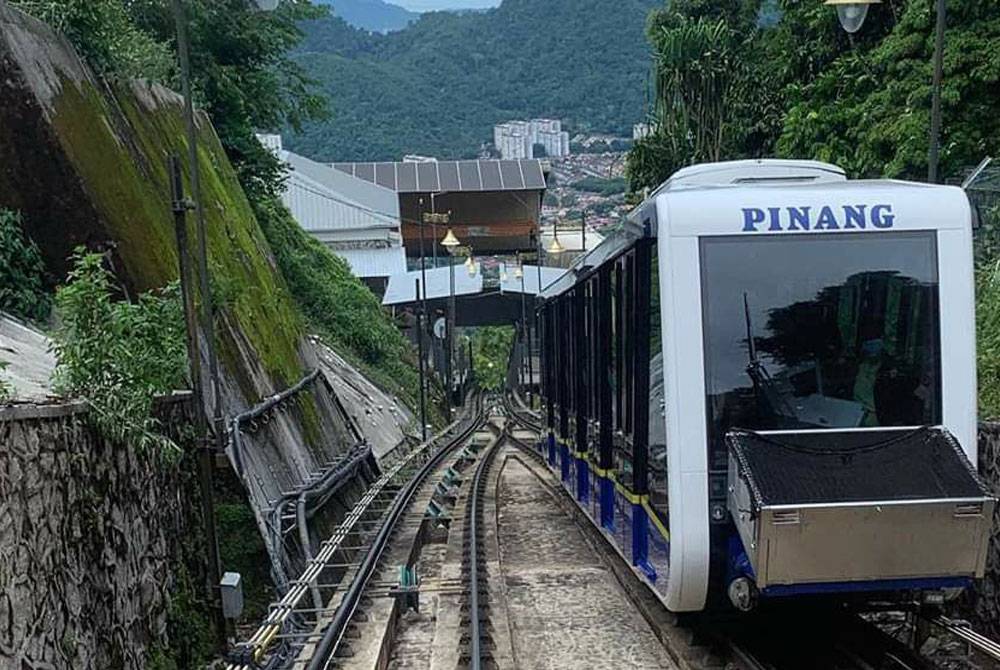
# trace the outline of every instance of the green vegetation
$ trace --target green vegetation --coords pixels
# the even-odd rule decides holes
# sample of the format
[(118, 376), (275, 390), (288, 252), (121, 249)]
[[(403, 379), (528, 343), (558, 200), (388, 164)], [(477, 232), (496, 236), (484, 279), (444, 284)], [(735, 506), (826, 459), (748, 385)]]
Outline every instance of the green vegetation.
[[(1, 375), (0, 378), (0, 404), (8, 402), (13, 396), (13, 389), (9, 382), (5, 381)], [(0, 361), (0, 374), (10, 365), (5, 361)]]
[(605, 196), (615, 195), (624, 193), (627, 188), (627, 182), (625, 178), (621, 177), (610, 179), (605, 179), (593, 177), (587, 177), (574, 183), (572, 186), (577, 189), (599, 194)]
[[(412, 353), (372, 294), (348, 272), (346, 266), (297, 228), (276, 198), (284, 174), (281, 164), (254, 139), (254, 129), (291, 126), (323, 116), (323, 101), (311, 92), (307, 78), (285, 54), (301, 38), (296, 22), (325, 14), (302, 0), (286, 1), (276, 13), (260, 13), (246, 0), (195, 0), (185, 3), (192, 18), (192, 52), (196, 92), (218, 131), (205, 127), (200, 134), (200, 156), (214, 297), (221, 308), (219, 318), (239, 326), (278, 385), (295, 383), (303, 374), (297, 348), (305, 324), (302, 316), (348, 359), (362, 364), (379, 382), (413, 404), (417, 386)], [(101, 117), (108, 112), (97, 91), (65, 86), (55, 122), (60, 134), (73, 146), (79, 166), (100, 202), (117, 241), (127, 274), (141, 291), (161, 286), (176, 276), (177, 260), (169, 212), (162, 204), (168, 200), (166, 168), (159, 160), (147, 165), (135, 161), (126, 143), (108, 143), (106, 135), (90, 131), (108, 125)], [(113, 82), (124, 117), (134, 130), (139, 147), (147, 156), (166, 156), (184, 131), (176, 109), (147, 104), (142, 83)], [(115, 17), (125, 16), (134, 29), (172, 50), (174, 25), (168, 1), (142, 0), (115, 11)], [(110, 77), (133, 74), (130, 61), (111, 48), (103, 31), (80, 29), (68, 33), (85, 54), (104, 53), (99, 69)], [(241, 372), (239, 344), (224, 336), (228, 329), (220, 328), (219, 358), (236, 378), (247, 398), (254, 401), (257, 391), (251, 379)], [(40, 0), (22, 5), (43, 16), (64, 4), (61, 0)], [(236, 167), (238, 181), (218, 165), (223, 149)], [(262, 252), (273, 252), (286, 279), (277, 278)], [(70, 19), (79, 22), (91, 15), (74, 4)], [(158, 193), (152, 194), (145, 170), (152, 172)], [(155, 67), (145, 74), (153, 79), (162, 74)], [(135, 221), (143, 221), (143, 235), (136, 234)], [(139, 104), (133, 103), (132, 90), (139, 92)], [(254, 214), (260, 217), (261, 231), (253, 223)]]
[(270, 573), (270, 560), (257, 526), (254, 514), (240, 483), (234, 474), (217, 477), (215, 506), (220, 559), (226, 570), (240, 572), (244, 587), (245, 610), (242, 619), (246, 622), (260, 621), (266, 614), (268, 605), (274, 596)]
[(83, 398), (91, 408), (90, 419), (106, 439), (145, 450), (156, 449), (171, 455), (179, 455), (179, 447), (159, 430), (159, 423), (152, 415), (153, 395), (182, 387), (186, 365), (184, 329), (179, 288), (175, 283), (162, 290), (141, 294), (136, 302), (115, 299), (113, 277), (104, 266), (104, 256), (85, 253), (80, 250), (75, 258), (75, 266), (66, 285), (57, 291), (56, 300), (61, 322), (54, 334), (54, 347), (58, 362), (55, 374), (55, 387), (60, 393)]
[(202, 589), (194, 581), (186, 569), (182, 567), (175, 573), (167, 617), (168, 639), (177, 643), (169, 646), (158, 644), (154, 646), (149, 651), (145, 667), (149, 670), (182, 670), (201, 667), (215, 655), (215, 627), (209, 615), (208, 603), (200, 596)]
[[(652, 15), (648, 36), (656, 54), (656, 100), (653, 116), (659, 132), (637, 143), (628, 163), (631, 189), (655, 186), (681, 166), (701, 161), (774, 155), (826, 160), (844, 167), (852, 177), (926, 177), (934, 16), (932, 0), (916, 0), (873, 7), (862, 31), (850, 37), (839, 26), (835, 13), (821, 3), (802, 3), (792, 0), (763, 3), (759, 0), (677, 0)], [(945, 56), (941, 174), (946, 177), (959, 176), (963, 169), (1000, 150), (1000, 117), (995, 113), (1000, 85), (1000, 20), (993, 6), (974, 0), (957, 0), (949, 5)]]
[(395, 325), (385, 314), (377, 297), (352, 274), (346, 262), (332, 253), (298, 226), (289, 213), (279, 202), (263, 202), (256, 208), (257, 216), (291, 292), (312, 326), (329, 344), (360, 366), (377, 383), (399, 396), (412, 407), (416, 406), (419, 389), (416, 361), (412, 348)]
[(50, 314), (52, 301), (44, 281), (44, 267), (38, 247), (22, 233), (21, 218), (19, 213), (0, 208), (0, 311), (4, 311), (22, 319), (39, 322), (46, 320)]
[(509, 359), (514, 340), (515, 333), (513, 326), (490, 326), (476, 329), (473, 336), (473, 358), (475, 374), (480, 387), (490, 390), (501, 390), (505, 384)]
[(380, 36), (356, 30), (335, 16), (302, 24), (308, 37), (295, 58), (328, 96), (333, 112), (332, 124), (307, 124), (305, 132), (289, 140), (290, 148), (322, 161), (399, 159), (404, 153), (418, 153), (450, 158), (475, 157), (481, 144), (492, 137), (492, 124), (516, 118), (549, 117), (564, 119), (572, 130), (631, 134), (632, 124), (641, 120), (650, 60), (642, 36), (647, 13), (662, 0), (506, 0), (499, 8), (481, 13), (427, 13), (405, 30)]

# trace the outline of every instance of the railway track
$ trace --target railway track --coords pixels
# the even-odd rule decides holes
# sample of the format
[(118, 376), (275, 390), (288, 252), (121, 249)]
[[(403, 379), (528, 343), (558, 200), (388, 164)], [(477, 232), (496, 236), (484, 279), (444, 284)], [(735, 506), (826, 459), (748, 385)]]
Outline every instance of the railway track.
[[(515, 668), (544, 666), (538, 654), (567, 653), (566, 667), (674, 667), (684, 670), (802, 670), (927, 670), (940, 667), (866, 620), (842, 611), (770, 611), (723, 621), (704, 616), (678, 621), (645, 589), (566, 492), (533, 444), (542, 431), (536, 417), (505, 398), (502, 405), (487, 403), (437, 442), (402, 459), (370, 490), (291, 587), (228, 669), (293, 668), (298, 670), (392, 668)], [(578, 613), (560, 623), (576, 603), (617, 582), (618, 586), (583, 613), (613, 611), (615, 618), (629, 622), (610, 638), (595, 644), (595, 636), (612, 635), (614, 623), (588, 628)], [(588, 558), (563, 569), (555, 555), (535, 556), (522, 538), (536, 534), (539, 547), (563, 545), (576, 530), (583, 541), (571, 553), (577, 558), (592, 550)], [(998, 646), (953, 622), (941, 618), (930, 623), (972, 645), (1000, 655)], [(543, 503), (560, 510), (525, 530)], [(356, 552), (342, 566), (331, 561), (349, 545), (354, 537)], [(336, 584), (322, 583), (336, 566), (344, 567)], [(542, 610), (548, 613), (539, 626), (525, 626)], [(323, 605), (305, 597), (318, 589), (324, 593)]]
[[(431, 474), (439, 469), (442, 462), (454, 456), (483, 424), (486, 415), (479, 397), (472, 399), (466, 416), (452, 424), (433, 439), (408, 453), (387, 470), (363, 495), (330, 537), (324, 541), (299, 578), (292, 581), (280, 600), (272, 604), (265, 620), (249, 638), (231, 649), (227, 670), (249, 670), (253, 668), (326, 668), (334, 657), (349, 622), (359, 607), (361, 596), (372, 576), (399, 520)], [(321, 593), (319, 603), (305, 595)]]
[[(923, 618), (921, 623), (959, 640), (967, 646), (960, 664), (943, 662), (922, 655), (889, 631), (856, 613), (829, 609), (808, 609), (798, 606), (756, 613), (753, 617), (740, 616), (735, 619), (699, 615), (676, 623), (677, 628), (686, 629), (686, 634), (665, 636), (664, 643), (671, 647), (680, 666), (692, 670), (715, 668), (761, 670), (928, 670), (957, 667), (986, 670), (1000, 667), (1000, 645), (973, 630), (964, 623), (941, 616)], [(514, 422), (540, 435), (544, 429), (529, 410), (505, 395), (504, 408)], [(636, 605), (648, 618), (657, 616), (658, 603), (650, 607), (649, 600), (636, 597)], [(538, 463), (544, 465), (543, 457), (529, 445), (520, 443), (522, 450)]]

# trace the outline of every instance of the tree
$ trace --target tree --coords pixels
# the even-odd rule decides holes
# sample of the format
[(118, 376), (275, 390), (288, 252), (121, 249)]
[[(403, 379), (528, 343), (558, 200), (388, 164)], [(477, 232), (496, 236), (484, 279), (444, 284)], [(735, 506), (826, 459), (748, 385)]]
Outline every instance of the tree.
[(33, 321), (43, 321), (47, 319), (51, 310), (52, 301), (45, 284), (45, 269), (38, 247), (23, 234), (20, 213), (0, 208), (0, 311), (5, 311), (17, 317)]
[[(300, 127), (304, 121), (324, 118), (325, 100), (312, 91), (312, 82), (287, 54), (303, 37), (298, 25), (302, 20), (324, 16), (326, 9), (314, 7), (308, 0), (284, 0), (274, 12), (260, 12), (251, 0), (185, 0), (190, 35), (193, 85), (199, 105), (207, 111), (250, 199), (276, 195), (283, 173), (279, 162), (256, 141), (255, 131)], [(143, 77), (179, 89), (175, 50), (175, 23), (171, 0), (14, 0), (15, 4), (64, 32), (95, 68), (104, 76)]]
[(720, 3), (701, 0), (689, 0), (670, 4), (670, 8), (652, 13), (647, 34), (654, 48), (656, 93), (651, 125), (656, 130), (649, 136), (636, 142), (628, 158), (627, 172), (632, 190), (656, 186), (679, 168), (693, 163), (719, 160), (737, 155), (759, 155), (762, 139), (755, 136), (757, 125), (746, 118), (749, 112), (757, 113), (757, 107), (746, 102), (756, 70), (751, 56), (757, 33), (753, 3), (736, 0)]
[[(922, 179), (926, 175), (930, 116), (931, 75), (935, 13), (931, 0), (912, 0), (901, 7), (891, 4), (886, 8), (898, 21), (885, 17), (873, 29), (884, 34), (883, 40), (840, 54), (810, 81), (789, 87), (789, 111), (777, 150), (783, 155), (816, 156), (842, 165), (854, 176), (884, 176)], [(1000, 88), (1000, 20), (994, 3), (981, 0), (957, 0), (950, 2), (943, 64), (941, 174), (957, 176), (962, 168), (1000, 150), (1000, 118), (996, 113)]]

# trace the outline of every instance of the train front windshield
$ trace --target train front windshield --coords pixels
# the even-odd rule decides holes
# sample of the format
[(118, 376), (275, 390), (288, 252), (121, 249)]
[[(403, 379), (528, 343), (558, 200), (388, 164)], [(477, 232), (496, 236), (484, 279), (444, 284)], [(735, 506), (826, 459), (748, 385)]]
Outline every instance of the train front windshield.
[(852, 428), (939, 424), (941, 419), (937, 251), (934, 233), (898, 233), (785, 235), (702, 238), (701, 261), (707, 406), (710, 444), (719, 447), (726, 431), (735, 427), (757, 430)]

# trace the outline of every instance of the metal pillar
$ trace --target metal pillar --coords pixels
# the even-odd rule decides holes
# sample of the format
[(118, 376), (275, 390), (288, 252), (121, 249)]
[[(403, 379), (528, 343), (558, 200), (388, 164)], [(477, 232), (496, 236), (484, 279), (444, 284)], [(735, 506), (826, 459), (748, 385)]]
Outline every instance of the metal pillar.
[(928, 179), (929, 183), (937, 183), (939, 179), (939, 165), (940, 137), (942, 121), (941, 116), (941, 91), (943, 75), (943, 51), (946, 22), (946, 0), (936, 0), (936, 18), (935, 41), (933, 61), (932, 99), (929, 152)]
[(599, 421), (599, 469), (602, 474), (600, 482), (600, 515), (602, 528), (614, 532), (614, 485), (607, 475), (614, 467), (613, 452), (613, 423), (612, 386), (609, 382), (614, 374), (612, 317), (612, 273), (610, 267), (603, 267), (598, 274), (597, 320), (598, 334), (598, 373), (604, 381), (597, 386), (597, 413)]
[[(424, 315), (422, 306), (418, 311), (417, 322), (418, 356), (419, 360), (419, 376), (420, 390), (419, 394), (421, 429), (422, 441), (427, 442), (427, 423), (426, 416), (425, 379), (424, 340)], [(423, 297), (421, 280), (416, 278), (415, 283), (416, 294), (415, 298), (422, 302)]]
[[(215, 436), (215, 451), (224, 454), (226, 433), (222, 414), (219, 375), (214, 339), (214, 316), (208, 274), (206, 229), (201, 197), (196, 128), (191, 83), (190, 53), (186, 14), (182, 0), (173, 0), (172, 5), (176, 28), (188, 154), (190, 190), (195, 213), (201, 308), (200, 320), (209, 367), (209, 377), (212, 389), (213, 425)], [(200, 353), (197, 332), (189, 334), (189, 346), (194, 343), (194, 350), (189, 350), (189, 356), (198, 361), (192, 364), (192, 372), (198, 375), (198, 380), (192, 379), (193, 386), (197, 384), (198, 413), (204, 416), (199, 424), (199, 475), (208, 554), (207, 578), (210, 582), (209, 591), (216, 620), (220, 642), (224, 645), (226, 624), (222, 614), (220, 588), (221, 570), (214, 511), (213, 478), (214, 456), (207, 429), (204, 385), (201, 376)], [(175, 221), (184, 220), (177, 226), (186, 228), (186, 206), (178, 213), (179, 203), (183, 201), (179, 162), (175, 162), (175, 171), (172, 177), (175, 189)], [(192, 312), (196, 305), (193, 282), (189, 282), (187, 299)], [(186, 229), (183, 234), (185, 245), (177, 250), (182, 258), (186, 253)], [(186, 270), (190, 279), (191, 268), (188, 263)]]

